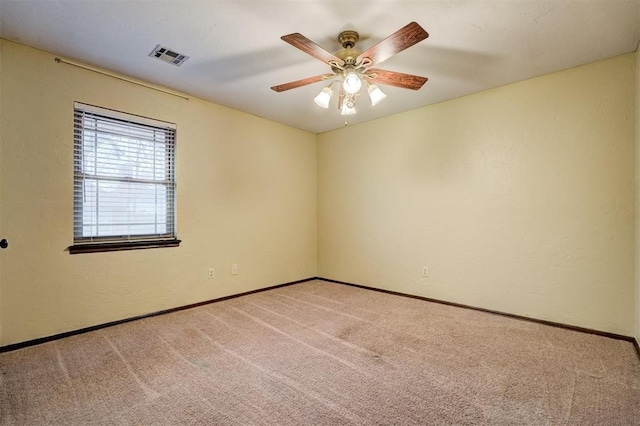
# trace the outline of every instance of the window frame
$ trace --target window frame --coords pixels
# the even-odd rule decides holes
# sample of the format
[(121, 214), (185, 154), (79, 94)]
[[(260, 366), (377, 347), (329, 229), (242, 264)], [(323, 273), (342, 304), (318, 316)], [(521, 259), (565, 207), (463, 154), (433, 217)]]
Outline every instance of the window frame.
[[(128, 113), (112, 110), (74, 101), (73, 128), (74, 165), (73, 176), (74, 187), (73, 200), (73, 244), (68, 249), (71, 254), (112, 251), (169, 247), (178, 247), (182, 241), (177, 238), (177, 191), (176, 168), (176, 148), (177, 128), (175, 124)], [(131, 124), (131, 130), (142, 127), (146, 130), (160, 131), (165, 133), (167, 139), (164, 146), (167, 156), (165, 173), (167, 177), (163, 183), (152, 178), (146, 182), (142, 179), (123, 176), (112, 176), (107, 179), (96, 174), (89, 178), (97, 182), (111, 180), (115, 182), (144, 183), (158, 186), (162, 185), (166, 187), (167, 197), (171, 199), (166, 204), (166, 220), (167, 232), (155, 234), (139, 234), (131, 233), (123, 235), (89, 236), (83, 235), (83, 229), (86, 225), (83, 209), (84, 205), (83, 200), (85, 184), (87, 176), (83, 168), (83, 158), (85, 150), (85, 141), (83, 135), (86, 129), (84, 121), (85, 116), (93, 117), (99, 121), (102, 117), (105, 123)], [(156, 220), (155, 224), (161, 223)]]

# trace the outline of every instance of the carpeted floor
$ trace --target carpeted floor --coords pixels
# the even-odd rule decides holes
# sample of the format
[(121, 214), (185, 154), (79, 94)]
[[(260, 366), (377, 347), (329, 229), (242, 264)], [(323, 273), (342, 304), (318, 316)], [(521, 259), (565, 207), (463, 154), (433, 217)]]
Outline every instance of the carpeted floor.
[(469, 310), (321, 281), (312, 281), (245, 296), (171, 314), (144, 319), (0, 355), (0, 425), (166, 425), (189, 424), (216, 425), (370, 425), (449, 425), (480, 424), (505, 425), (640, 425), (640, 363), (631, 343)]

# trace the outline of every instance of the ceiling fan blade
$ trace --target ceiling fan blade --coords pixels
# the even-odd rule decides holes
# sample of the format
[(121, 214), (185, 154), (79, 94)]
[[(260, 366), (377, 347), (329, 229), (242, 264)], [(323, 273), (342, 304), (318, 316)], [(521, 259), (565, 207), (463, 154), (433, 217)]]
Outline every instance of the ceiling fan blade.
[(420, 25), (415, 22), (411, 22), (385, 39), (368, 49), (357, 57), (357, 63), (366, 58), (370, 58), (373, 64), (378, 64), (398, 53), (406, 49), (427, 38), (429, 35)]
[(336, 75), (334, 74), (323, 74), (311, 77), (287, 83), (271, 87), (271, 89), (277, 92), (281, 92), (321, 81), (326, 80)]
[(379, 84), (387, 85), (414, 90), (419, 90), (429, 78), (409, 74), (372, 68), (366, 71), (374, 74), (377, 76), (371, 80)]
[(329, 61), (337, 61), (340, 65), (344, 62), (334, 55), (299, 33), (294, 33), (288, 35), (282, 36), (281, 39), (295, 47), (316, 58), (325, 63), (329, 63)]

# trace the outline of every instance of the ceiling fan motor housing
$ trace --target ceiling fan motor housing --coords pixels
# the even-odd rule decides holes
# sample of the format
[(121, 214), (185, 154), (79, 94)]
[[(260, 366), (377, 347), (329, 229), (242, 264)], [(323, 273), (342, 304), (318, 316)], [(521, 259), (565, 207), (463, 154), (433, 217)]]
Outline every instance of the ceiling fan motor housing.
[(347, 30), (340, 33), (338, 37), (338, 40), (340, 44), (344, 49), (353, 48), (359, 40), (359, 34), (355, 31), (351, 30)]
[[(335, 56), (344, 61), (344, 66), (347, 67), (354, 66), (358, 57), (362, 52), (354, 47), (359, 39), (359, 35), (356, 31), (350, 30), (339, 33), (338, 40), (343, 49), (335, 53)], [(339, 73), (344, 70), (336, 67), (332, 67), (334, 72)]]

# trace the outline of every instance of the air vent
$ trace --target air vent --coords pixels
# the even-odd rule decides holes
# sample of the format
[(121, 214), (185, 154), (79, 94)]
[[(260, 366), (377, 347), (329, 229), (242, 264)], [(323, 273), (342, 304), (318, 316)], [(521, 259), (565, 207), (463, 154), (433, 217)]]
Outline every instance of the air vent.
[(182, 65), (189, 57), (185, 55), (181, 54), (161, 45), (157, 45), (149, 55), (150, 56), (171, 64), (178, 66)]

